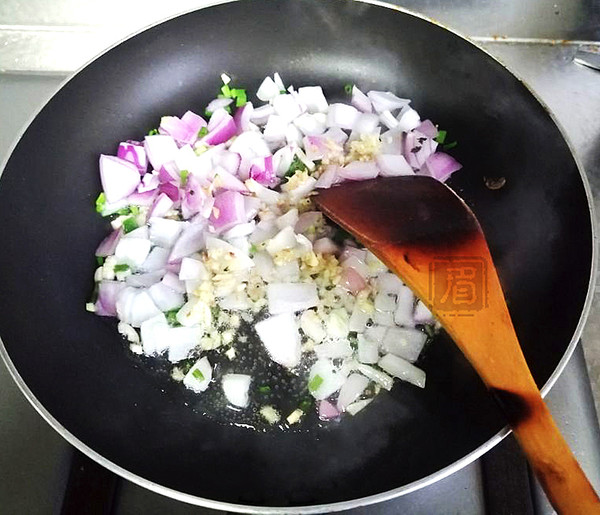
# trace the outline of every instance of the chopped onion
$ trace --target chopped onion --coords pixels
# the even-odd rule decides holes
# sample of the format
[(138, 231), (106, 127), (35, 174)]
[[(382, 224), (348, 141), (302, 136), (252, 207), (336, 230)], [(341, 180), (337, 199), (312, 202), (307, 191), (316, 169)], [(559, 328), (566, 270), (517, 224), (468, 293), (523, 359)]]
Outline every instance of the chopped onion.
[(403, 286), (398, 290), (397, 305), (394, 315), (394, 320), (397, 325), (408, 327), (413, 327), (414, 325), (413, 315), (414, 295), (408, 287)]
[(271, 77), (266, 77), (261, 84), (257, 90), (256, 95), (261, 101), (266, 102), (271, 100), (280, 95), (280, 88)]
[(452, 173), (461, 169), (462, 165), (455, 160), (452, 156), (442, 152), (437, 152), (429, 156), (429, 157), (420, 171), (421, 174), (430, 176), (442, 182), (444, 182), (450, 177)]
[(148, 239), (132, 238), (121, 238), (115, 249), (115, 256), (119, 263), (124, 263), (135, 269), (140, 268), (148, 256), (151, 247), (151, 243)]
[(205, 280), (210, 277), (208, 272), (206, 268), (202, 262), (198, 260), (187, 257), (184, 257), (181, 262), (181, 266), (179, 274), (179, 280), (183, 281), (192, 280)]
[(407, 175), (414, 175), (414, 170), (408, 163), (403, 155), (399, 154), (381, 154), (376, 157), (376, 162), (382, 177), (389, 177)]
[(184, 229), (189, 224), (186, 222), (181, 222), (175, 220), (153, 217), (148, 220), (149, 228), (149, 237), (151, 242), (155, 245), (165, 248), (171, 248), (177, 240)]
[(293, 314), (288, 312), (272, 316), (255, 324), (255, 330), (268, 352), (272, 360), (288, 368), (294, 368), (299, 364), (301, 356), (300, 336), (298, 331), (298, 327)]
[(363, 399), (355, 402), (347, 406), (346, 411), (352, 415), (353, 416), (354, 416), (368, 405), (373, 401), (373, 397), (368, 399)]
[(411, 108), (410, 108), (400, 113), (398, 120), (398, 124), (397, 129), (406, 132), (413, 130), (420, 124), (420, 117), (417, 111)]
[(369, 379), (375, 382), (381, 386), (388, 391), (392, 389), (393, 385), (393, 378), (381, 371), (369, 365), (361, 363), (357, 367), (358, 371)]
[(401, 108), (410, 103), (410, 100), (400, 98), (390, 92), (378, 91), (373, 90), (366, 93), (376, 111), (380, 113), (384, 111), (390, 111)]
[(95, 313), (101, 316), (117, 316), (116, 303), (119, 294), (125, 287), (124, 283), (116, 281), (101, 281), (98, 285), (98, 298), (95, 306), (96, 308)]
[(365, 180), (375, 178), (379, 174), (379, 170), (375, 162), (371, 161), (354, 161), (339, 169), (339, 176), (345, 179), (352, 180)]
[(377, 363), (379, 356), (379, 345), (375, 342), (370, 341), (361, 334), (357, 334), (358, 345), (357, 343), (358, 351), (358, 361), (362, 363), (371, 364)]
[(184, 378), (183, 383), (186, 387), (197, 393), (200, 393), (207, 390), (212, 380), (212, 375), (213, 369), (207, 357), (202, 357), (192, 366)]
[(318, 405), (318, 411), (319, 419), (323, 421), (327, 421), (335, 419), (339, 417), (340, 413), (336, 407), (327, 400), (321, 400)]
[(314, 351), (318, 359), (336, 359), (349, 357), (353, 355), (353, 350), (348, 341), (344, 339), (332, 339), (334, 340), (329, 340), (314, 347)]
[(151, 355), (160, 354), (168, 348), (168, 340), (166, 340), (167, 332), (169, 327), (165, 316), (163, 313), (159, 313), (141, 323), (140, 331), (144, 354), (149, 356)]
[(341, 275), (339, 285), (353, 294), (356, 294), (367, 286), (367, 284), (365, 280), (355, 269), (346, 267), (343, 271)]
[(313, 250), (315, 253), (326, 254), (336, 254), (339, 250), (339, 248), (335, 242), (329, 238), (320, 238), (313, 243)]
[(326, 336), (326, 333), (323, 327), (322, 321), (315, 311), (311, 310), (305, 310), (300, 317), (300, 327), (305, 334), (316, 343), (318, 344), (322, 342)]
[(172, 137), (165, 135), (157, 134), (159, 135), (150, 135), (145, 137), (144, 144), (145, 151), (152, 166), (155, 170), (161, 170), (162, 165), (175, 159), (178, 151), (177, 145)]
[(204, 331), (197, 327), (170, 327), (168, 330), (167, 341), (169, 342), (168, 357), (169, 361), (174, 362), (178, 362), (187, 358), (190, 352), (198, 343)]
[(122, 199), (135, 192), (140, 182), (140, 176), (139, 171), (135, 164), (117, 157), (102, 154), (99, 161), (101, 182), (107, 202), (112, 203), (117, 202)]
[(145, 272), (151, 272), (162, 271), (166, 267), (168, 262), (169, 250), (156, 246), (150, 252), (145, 260), (139, 268)]
[(367, 377), (358, 373), (351, 373), (348, 377), (342, 387), (341, 387), (337, 402), (337, 409), (344, 412), (348, 406), (360, 397), (368, 385), (369, 381)]
[(351, 104), (360, 111), (367, 113), (372, 113), (372, 105), (371, 101), (355, 84), (352, 89)]
[(267, 295), (269, 310), (270, 314), (292, 313), (304, 310), (316, 306), (319, 302), (316, 285), (309, 283), (272, 283), (267, 286)]
[(325, 113), (328, 109), (328, 103), (326, 99), (321, 86), (309, 86), (298, 88), (298, 95), (300, 99), (306, 107), (309, 113)]
[(110, 233), (100, 244), (95, 251), (95, 255), (101, 257), (106, 257), (113, 254), (120, 239), (123, 233), (122, 229), (120, 228)]
[(403, 358), (412, 363), (417, 360), (427, 339), (427, 337), (425, 333), (416, 329), (394, 327), (390, 327), (387, 332), (382, 342), (382, 347), (385, 352), (390, 353)]
[(318, 400), (326, 399), (339, 390), (345, 381), (345, 375), (335, 367), (332, 361), (327, 359), (320, 359), (314, 363), (309, 372), (309, 380), (308, 384), (310, 393)]
[(143, 175), (147, 172), (148, 161), (144, 146), (140, 142), (129, 141), (125, 142), (120, 142), (117, 153), (117, 157), (135, 164), (140, 174)]
[(182, 294), (175, 291), (161, 283), (157, 283), (148, 288), (148, 293), (157, 307), (164, 312), (179, 308), (185, 303), (184, 298)]
[(429, 309), (425, 305), (420, 299), (416, 306), (414, 313), (414, 322), (417, 324), (430, 324), (435, 321), (433, 315)]
[(184, 229), (174, 245), (169, 256), (169, 263), (174, 263), (179, 261), (184, 257), (186, 257), (204, 248), (205, 244), (205, 228), (203, 224), (194, 223), (187, 226)]
[(233, 227), (238, 224), (247, 222), (244, 200), (244, 198), (239, 192), (233, 191), (225, 191), (215, 196), (214, 205), (211, 216), (209, 218), (209, 223), (214, 227), (217, 232), (223, 232)]
[(400, 379), (411, 383), (419, 387), (424, 388), (425, 386), (426, 376), (424, 371), (416, 367), (407, 361), (399, 357), (392, 354), (387, 354), (379, 360), (378, 364), (383, 370)]
[(337, 103), (330, 105), (327, 115), (327, 127), (338, 127), (344, 129), (352, 129), (359, 115), (359, 111), (354, 107), (346, 104)]

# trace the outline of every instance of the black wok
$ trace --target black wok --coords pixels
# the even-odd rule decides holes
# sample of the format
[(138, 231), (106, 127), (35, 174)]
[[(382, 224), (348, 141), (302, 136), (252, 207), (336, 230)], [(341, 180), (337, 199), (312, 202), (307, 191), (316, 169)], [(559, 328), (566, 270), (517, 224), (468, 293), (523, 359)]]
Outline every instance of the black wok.
[[(215, 424), (195, 409), (196, 397), (169, 379), (167, 373), (131, 355), (110, 322), (85, 312), (84, 305), (91, 291), (95, 248), (107, 230), (107, 223), (95, 214), (93, 202), (100, 188), (96, 162), (100, 153), (114, 153), (117, 141), (142, 136), (165, 114), (181, 114), (189, 108), (200, 112), (218, 89), (220, 73), (225, 71), (253, 92), (264, 76), (277, 70), (289, 84), (323, 84), (329, 97), (342, 97), (344, 83), (356, 83), (363, 89), (389, 89), (409, 98), (424, 117), (430, 117), (460, 142), (454, 153), (465, 168), (450, 181), (480, 219), (496, 262), (520, 341), (538, 386), (551, 385), (564, 365), (580, 333), (589, 302), (593, 263), (592, 224), (585, 182), (565, 140), (546, 110), (521, 82), (487, 54), (460, 37), (428, 21), (395, 9), (349, 1), (278, 1), (257, 0), (216, 6), (184, 15), (154, 27), (116, 46), (75, 75), (41, 111), (22, 137), (6, 165), (0, 185), (0, 332), (3, 356), (28, 399), (68, 441), (118, 474), (152, 489), (191, 502), (238, 511), (242, 506), (305, 506), (338, 503), (337, 508), (384, 499), (424, 486), (465, 465), (499, 441), (505, 424), (483, 386), (452, 342), (442, 334), (430, 347), (421, 364), (429, 376), (425, 391), (401, 383), (389, 394), (381, 395), (365, 412), (338, 425), (301, 432), (258, 432)], [(505, 187), (495, 190), (486, 187), (485, 177), (506, 177)]]

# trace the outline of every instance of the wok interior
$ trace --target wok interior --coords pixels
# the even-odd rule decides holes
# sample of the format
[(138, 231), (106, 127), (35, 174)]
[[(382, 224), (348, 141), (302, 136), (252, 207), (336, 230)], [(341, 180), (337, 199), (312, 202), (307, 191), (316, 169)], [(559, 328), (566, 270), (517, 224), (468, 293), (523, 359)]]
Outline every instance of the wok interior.
[[(254, 92), (264, 76), (277, 70), (288, 85), (322, 84), (329, 98), (343, 98), (343, 85), (354, 82), (364, 90), (386, 89), (413, 100), (413, 106), (460, 142), (453, 153), (465, 167), (449, 183), (465, 198), (482, 223), (499, 270), (520, 341), (538, 384), (543, 385), (557, 366), (575, 331), (587, 292), (591, 262), (590, 215), (582, 181), (570, 151), (547, 113), (519, 81), (483, 52), (434, 24), (401, 12), (356, 2), (278, 1), (257, 0), (214, 7), (179, 17), (133, 37), (89, 65), (67, 84), (42, 111), (21, 140), (7, 166), (0, 187), (0, 213), (4, 243), (0, 249), (0, 333), (13, 363), (37, 399), (73, 435), (109, 460), (142, 478), (198, 497), (255, 505), (308, 505), (348, 500), (388, 491), (432, 474), (476, 449), (504, 425), (478, 378), (449, 339), (442, 335), (429, 348), (421, 364), (428, 374), (426, 390), (398, 383), (390, 394), (381, 395), (360, 415), (312, 432), (260, 433), (215, 424), (193, 408), (198, 398), (127, 352), (112, 323), (85, 312), (84, 305), (91, 291), (95, 248), (108, 227), (93, 210), (93, 202), (100, 188), (96, 164), (100, 153), (115, 153), (118, 141), (142, 137), (165, 114), (183, 114), (188, 108), (200, 113), (218, 90), (220, 73), (231, 73), (235, 84)], [(483, 177), (506, 177), (506, 185), (495, 192), (486, 188)]]

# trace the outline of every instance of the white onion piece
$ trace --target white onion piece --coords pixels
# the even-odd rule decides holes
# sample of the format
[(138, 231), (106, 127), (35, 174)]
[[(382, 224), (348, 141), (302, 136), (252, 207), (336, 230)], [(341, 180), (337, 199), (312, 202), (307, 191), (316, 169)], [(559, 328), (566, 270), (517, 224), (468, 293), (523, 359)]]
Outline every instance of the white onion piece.
[(118, 317), (122, 322), (127, 323), (135, 327), (140, 327), (141, 323), (155, 316), (161, 312), (154, 303), (148, 293), (142, 289), (138, 289), (127, 286), (119, 294), (116, 301), (116, 309)]
[(189, 171), (193, 169), (198, 158), (194, 151), (190, 145), (185, 145), (179, 148), (174, 160), (176, 168), (179, 170), (187, 170)]
[(121, 291), (125, 288), (124, 282), (103, 280), (98, 285), (98, 298), (95, 304), (95, 313), (100, 316), (117, 316), (116, 303), (118, 297)]
[(392, 354), (387, 354), (379, 360), (378, 364), (383, 370), (396, 377), (404, 381), (409, 382), (421, 388), (425, 388), (426, 376), (424, 371), (416, 367), (407, 361), (399, 357)]
[(242, 181), (226, 170), (222, 167), (216, 166), (213, 171), (214, 177), (212, 183), (213, 188), (217, 189), (218, 188), (234, 191), (245, 193), (247, 189)]
[(110, 255), (114, 254), (115, 249), (120, 239), (123, 234), (123, 229), (119, 228), (110, 233), (106, 238), (105, 237), (95, 251), (95, 255), (101, 257), (106, 257)]
[(148, 213), (148, 217), (162, 217), (168, 213), (174, 205), (174, 202), (164, 193), (160, 193), (149, 210)]
[(342, 387), (341, 387), (337, 402), (337, 408), (341, 411), (345, 411), (348, 406), (360, 397), (368, 385), (369, 379), (358, 373), (354, 373), (349, 375)]
[(339, 286), (344, 289), (355, 295), (366, 287), (367, 285), (365, 278), (360, 275), (357, 271), (351, 268), (344, 268), (340, 277)]
[(380, 151), (382, 155), (402, 155), (404, 151), (404, 133), (395, 129), (394, 131), (388, 131), (381, 135), (380, 139), (381, 141), (381, 146)]
[(396, 275), (390, 272), (385, 272), (378, 275), (376, 281), (376, 287), (379, 292), (391, 294), (398, 294), (404, 286), (400, 278)]
[(315, 253), (328, 254), (336, 254), (339, 250), (339, 248), (335, 242), (329, 238), (321, 238), (317, 240), (313, 243), (313, 250)]
[(219, 109), (221, 109), (229, 105), (233, 102), (233, 98), (216, 98), (211, 101), (206, 108), (206, 109), (209, 113), (213, 113)]
[(349, 331), (359, 333), (363, 333), (370, 318), (370, 315), (362, 310), (359, 305), (359, 303), (355, 303), (349, 321)]
[(327, 119), (324, 114), (320, 115), (305, 113), (294, 120), (294, 125), (305, 135), (310, 136), (323, 134), (325, 132), (327, 125)]
[(326, 189), (339, 182), (341, 182), (341, 177), (339, 177), (339, 172), (341, 167), (334, 165), (328, 165), (315, 184), (315, 188), (321, 188)]
[(272, 256), (285, 249), (289, 249), (295, 247), (297, 243), (296, 235), (292, 227), (286, 227), (281, 230), (272, 238), (266, 243), (266, 249), (268, 253)]
[(122, 238), (118, 243), (115, 249), (115, 256), (119, 263), (124, 263), (135, 269), (140, 268), (148, 256), (151, 246), (151, 242), (146, 239), (133, 238), (127, 239)]
[(150, 272), (142, 274), (136, 274), (127, 276), (125, 280), (126, 284), (138, 288), (144, 287), (146, 288), (151, 286), (161, 281), (161, 280), (165, 274), (165, 270), (158, 270), (156, 271)]
[(360, 112), (355, 107), (345, 104), (337, 103), (329, 106), (329, 109), (327, 115), (327, 127), (338, 127), (344, 129), (352, 129)]
[(395, 129), (398, 127), (399, 123), (397, 119), (396, 119), (390, 111), (383, 111), (379, 116), (379, 120), (389, 129)]
[(358, 361), (362, 363), (371, 364), (377, 363), (379, 356), (379, 345), (375, 342), (370, 341), (362, 334), (358, 334), (357, 337), (358, 342), (357, 346), (358, 350)]
[(376, 157), (377, 165), (380, 171), (380, 175), (384, 177), (389, 177), (407, 175), (414, 175), (414, 171), (402, 154), (381, 154)]
[(414, 313), (414, 322), (417, 324), (431, 324), (435, 322), (434, 316), (421, 300), (419, 300), (416, 306)]
[(332, 339), (334, 340), (329, 340), (314, 347), (314, 351), (318, 359), (335, 359), (344, 358), (352, 356), (353, 352), (352, 348), (347, 340), (343, 339)]
[(273, 156), (273, 166), (277, 176), (282, 178), (288, 170), (293, 160), (294, 155), (294, 151), (292, 147), (288, 145), (283, 147), (276, 152)]
[(148, 288), (148, 293), (157, 307), (164, 312), (179, 308), (185, 303), (183, 294), (177, 292), (166, 286), (162, 283), (157, 283)]
[(327, 335), (332, 338), (346, 338), (349, 331), (348, 324), (349, 326), (349, 317), (345, 308), (336, 308), (331, 311), (328, 316), (326, 322), (326, 327)]
[(297, 324), (293, 313), (284, 313), (272, 316), (255, 324), (255, 330), (270, 356), (272, 360), (279, 364), (288, 368), (294, 368), (300, 363), (301, 353), (300, 337)]
[(317, 181), (314, 177), (308, 177), (306, 179), (293, 189), (287, 191), (291, 199), (295, 201), (307, 196), (309, 193), (315, 189)]
[(146, 272), (154, 272), (164, 270), (168, 262), (169, 250), (157, 246), (152, 249), (143, 263), (140, 267), (140, 269)]
[(395, 325), (393, 314), (392, 312), (382, 311), (375, 311), (372, 317), (374, 323), (383, 326), (391, 327)]
[(366, 329), (364, 334), (367, 339), (374, 342), (381, 343), (387, 332), (388, 327), (375, 324)]
[(149, 160), (152, 166), (156, 170), (160, 170), (161, 166), (166, 163), (172, 161), (176, 158), (178, 151), (177, 145), (172, 137), (158, 134), (146, 136), (144, 142), (144, 147)]
[(205, 280), (209, 278), (209, 274), (206, 268), (202, 262), (196, 259), (184, 257), (181, 262), (181, 266), (179, 274), (179, 278), (181, 281), (194, 280)]
[(351, 134), (350, 140), (357, 139), (360, 135), (367, 134), (371, 134), (375, 133), (379, 125), (379, 118), (376, 114), (368, 113), (360, 113), (357, 117), (354, 124), (352, 128), (352, 132), (354, 136), (354, 138)]
[(347, 406), (346, 411), (347, 412), (354, 416), (361, 411), (373, 401), (373, 398), (369, 398), (367, 399), (363, 399), (355, 402)]
[(166, 350), (168, 346), (168, 341), (166, 338), (167, 331), (169, 327), (165, 316), (163, 313), (159, 313), (153, 317), (146, 320), (142, 323), (140, 328), (142, 345), (144, 354), (149, 356), (151, 355), (160, 354)]
[(380, 113), (387, 110), (390, 111), (401, 108), (410, 103), (410, 100), (397, 97), (397, 96), (390, 92), (378, 91), (373, 90), (366, 93), (376, 111)]
[(248, 392), (251, 381), (251, 376), (243, 374), (225, 374), (222, 378), (222, 388), (226, 398), (227, 398), (228, 402), (237, 407), (242, 408), (248, 407), (249, 399)]
[(339, 169), (339, 176), (345, 179), (354, 180), (365, 180), (375, 178), (379, 174), (379, 170), (375, 162), (371, 161), (354, 161)]
[(245, 184), (248, 190), (256, 195), (260, 199), (267, 204), (274, 205), (278, 203), (281, 197), (281, 194), (266, 187), (260, 184), (253, 179), (246, 179)]
[(338, 127), (330, 127), (323, 135), (324, 137), (332, 141), (333, 141), (339, 145), (343, 145), (348, 139), (348, 135), (343, 130)]
[(162, 283), (177, 292), (182, 293), (186, 292), (185, 287), (183, 282), (179, 280), (178, 275), (170, 271), (166, 273), (162, 279)]
[(286, 140), (286, 131), (289, 122), (282, 117), (275, 114), (270, 116), (266, 124), (264, 131), (264, 137), (265, 141), (273, 143), (277, 143), (282, 142)]
[(249, 238), (250, 243), (255, 245), (259, 245), (264, 242), (271, 239), (276, 235), (278, 231), (274, 224), (271, 226), (267, 226), (261, 227), (261, 221), (257, 226), (252, 233)]
[(283, 229), (287, 227), (295, 227), (299, 219), (298, 209), (292, 208), (282, 215), (278, 217), (275, 221), (276, 226), (279, 230)]
[(267, 296), (269, 311), (272, 314), (291, 313), (301, 311), (316, 306), (319, 302), (316, 285), (313, 283), (272, 283), (267, 286)]
[(316, 343), (318, 344), (322, 342), (326, 335), (321, 319), (314, 310), (305, 310), (300, 317), (300, 327), (305, 334)]
[(259, 275), (265, 282), (269, 282), (272, 280), (275, 270), (275, 266), (271, 257), (268, 253), (264, 252), (258, 252), (254, 255), (253, 260), (255, 264), (256, 270)]
[(397, 298), (397, 306), (394, 315), (394, 320), (397, 325), (408, 327), (414, 327), (413, 311), (414, 303), (414, 295), (408, 287), (403, 286), (399, 291)]
[(427, 175), (435, 178), (442, 182), (444, 182), (450, 177), (452, 173), (461, 169), (462, 165), (455, 160), (452, 156), (442, 152), (437, 152), (430, 155), (421, 169), (420, 173), (423, 175)]
[(146, 225), (139, 227), (129, 232), (130, 233), (123, 234), (123, 238), (132, 238), (149, 239), (149, 232), (148, 228)]
[(359, 88), (354, 85), (352, 89), (351, 104), (359, 110), (365, 113), (372, 113), (372, 105), (371, 101)]
[(309, 113), (325, 113), (328, 108), (328, 103), (324, 94), (321, 86), (309, 86), (298, 88), (298, 95), (300, 99), (306, 106)]
[(204, 225), (195, 223), (185, 227), (181, 234), (173, 246), (169, 256), (169, 262), (174, 263), (180, 261), (181, 259), (201, 250), (205, 247), (205, 229)]
[[(314, 363), (310, 370), (309, 375), (309, 389), (314, 398), (318, 400), (324, 400), (339, 390), (345, 381), (345, 375), (336, 368), (331, 360), (325, 359), (320, 359)], [(311, 390), (310, 385), (319, 383), (317, 387)], [(317, 375), (320, 379), (314, 380)]]
[(171, 248), (179, 237), (182, 231), (188, 224), (187, 222), (182, 222), (174, 220), (153, 217), (149, 219), (149, 240), (155, 245), (165, 248)]
[(275, 271), (274, 278), (277, 282), (281, 282), (294, 283), (298, 282), (300, 278), (300, 270), (297, 258), (284, 264), (275, 267)]
[(292, 122), (296, 118), (302, 114), (302, 109), (292, 94), (283, 94), (273, 98), (273, 105), (276, 114), (283, 118), (288, 123)]
[(294, 124), (289, 123), (285, 131), (285, 139), (288, 144), (297, 147), (302, 144), (302, 139), (303, 135), (299, 128), (294, 125)]
[(117, 157), (133, 163), (138, 169), (140, 174), (142, 175), (146, 174), (148, 162), (147, 156), (142, 143), (131, 141), (120, 142), (117, 153)]
[(349, 257), (340, 260), (342, 264), (342, 268), (346, 269), (346, 268), (355, 270), (363, 279), (368, 277), (369, 273), (369, 268), (364, 261), (365, 256), (364, 252), (352, 255), (344, 254)]
[(267, 102), (271, 100), (280, 95), (280, 88), (271, 77), (266, 77), (261, 84), (258, 89), (256, 93), (257, 98), (264, 102)]
[(187, 358), (191, 350), (197, 346), (203, 334), (203, 330), (197, 327), (170, 327), (167, 332), (168, 342), (169, 340), (168, 360), (172, 362), (178, 362)]
[(371, 366), (366, 364), (360, 363), (357, 367), (358, 371), (369, 379), (375, 382), (388, 391), (392, 389), (393, 385), (393, 378), (387, 374)]
[[(286, 89), (282, 79), (279, 73), (275, 72), (273, 76), (274, 83), (276, 84), (279, 89), (280, 92), (285, 90)], [(290, 86), (291, 90), (292, 89), (294, 87)]]
[(383, 292), (379, 292), (375, 297), (374, 302), (375, 309), (381, 311), (393, 312), (396, 308), (396, 299), (392, 295)]
[(255, 108), (250, 116), (250, 121), (258, 125), (264, 125), (267, 121), (270, 116), (275, 113), (275, 111), (272, 105), (268, 104), (263, 106)]
[(248, 236), (254, 232), (256, 225), (254, 221), (238, 224), (222, 234), (222, 236), (225, 240), (229, 240)]
[(398, 119), (397, 129), (406, 132), (413, 130), (420, 124), (420, 117), (417, 111), (411, 108), (402, 113)]
[[(184, 378), (183, 383), (186, 387), (197, 393), (200, 393), (206, 390), (209, 386), (212, 379), (212, 367), (207, 357), (202, 357), (192, 366)], [(196, 375), (200, 375), (200, 377), (196, 377)]]
[(99, 161), (101, 183), (108, 203), (114, 203), (119, 201), (136, 191), (141, 179), (138, 168), (132, 163), (114, 156), (110, 156), (102, 154)]
[(427, 339), (426, 334), (416, 329), (403, 328), (397, 327), (390, 327), (387, 332), (382, 342), (382, 347), (385, 352), (401, 357), (411, 363), (415, 362), (419, 356)]

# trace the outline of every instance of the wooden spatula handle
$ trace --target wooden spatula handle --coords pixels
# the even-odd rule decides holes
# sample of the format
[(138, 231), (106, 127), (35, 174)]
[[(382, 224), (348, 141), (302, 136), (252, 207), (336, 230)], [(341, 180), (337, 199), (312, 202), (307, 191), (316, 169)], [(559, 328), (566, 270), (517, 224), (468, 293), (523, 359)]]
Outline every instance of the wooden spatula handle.
[(519, 443), (551, 503), (560, 514), (580, 514), (584, 515), (600, 514), (600, 501), (595, 492), (558, 429), (546, 405), (537, 391), (528, 395), (516, 394), (503, 390), (490, 389), (508, 418)]

